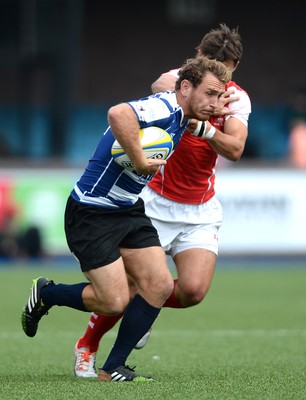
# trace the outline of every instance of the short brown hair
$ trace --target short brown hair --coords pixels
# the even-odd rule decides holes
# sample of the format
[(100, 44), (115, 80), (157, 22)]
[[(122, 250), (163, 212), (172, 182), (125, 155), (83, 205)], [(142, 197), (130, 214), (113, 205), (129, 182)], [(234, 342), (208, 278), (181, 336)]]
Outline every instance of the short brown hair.
[(206, 57), (210, 59), (215, 59), (222, 62), (227, 61), (232, 61), (236, 64), (240, 61), (243, 52), (243, 48), (242, 44), (241, 37), (238, 31), (238, 27), (234, 29), (230, 29), (225, 23), (221, 23), (218, 28), (210, 30), (203, 38), (200, 44), (196, 48), (196, 50)]
[(179, 89), (182, 81), (187, 80), (192, 83), (193, 88), (199, 86), (207, 72), (210, 72), (218, 78), (222, 82), (225, 84), (230, 81), (232, 75), (230, 70), (225, 67), (222, 63), (215, 60), (211, 60), (205, 57), (197, 57), (199, 58), (188, 59), (178, 72), (179, 76), (175, 86), (175, 90)]

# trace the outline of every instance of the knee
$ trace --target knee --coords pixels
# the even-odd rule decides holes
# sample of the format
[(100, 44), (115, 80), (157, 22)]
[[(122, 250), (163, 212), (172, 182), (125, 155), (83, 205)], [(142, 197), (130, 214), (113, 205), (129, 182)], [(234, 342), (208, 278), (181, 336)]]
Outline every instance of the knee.
[(197, 292), (192, 292), (187, 294), (187, 303), (189, 306), (193, 306), (198, 304), (204, 299), (205, 295), (200, 291), (195, 291)]
[(170, 276), (166, 276), (162, 279), (157, 280), (154, 284), (154, 286), (151, 285), (151, 288), (154, 287), (154, 289), (160, 298), (164, 301), (169, 297), (172, 292), (174, 288), (174, 282), (172, 277)]
[(106, 300), (105, 299), (98, 299), (98, 306), (100, 310), (98, 312), (111, 316), (115, 316), (121, 314), (126, 308), (130, 300), (128, 296), (113, 296)]
[(163, 295), (163, 297), (168, 298), (173, 291), (174, 287), (174, 282), (172, 276), (170, 276), (165, 279), (162, 285), (161, 291)]
[(140, 288), (141, 288), (140, 292), (146, 299), (150, 299), (152, 304), (160, 306), (160, 304), (163, 304), (173, 291), (174, 285), (173, 279), (169, 273), (169, 276), (165, 274), (164, 276), (160, 276), (153, 279), (146, 280), (141, 282)]
[(129, 282), (129, 292), (130, 300), (132, 300), (138, 291), (138, 287), (136, 286), (135, 282), (130, 279), (132, 278), (128, 278)]
[(101, 304), (101, 308), (104, 310), (104, 314), (110, 315), (114, 316), (120, 314), (125, 310), (129, 303), (130, 299), (126, 298), (116, 297), (117, 298), (112, 298), (111, 301), (100, 303)]
[(196, 285), (183, 285), (181, 286), (178, 281), (178, 284), (176, 288), (177, 292), (176, 291), (176, 296), (185, 307), (188, 307), (196, 305), (200, 303), (205, 297), (207, 293), (209, 287), (205, 287)]
[(88, 284), (84, 289), (82, 293), (82, 298), (84, 305), (88, 311), (91, 311), (108, 315), (117, 315), (123, 312), (129, 303), (130, 299), (128, 286), (114, 289), (112, 288), (106, 291), (95, 289), (92, 284)]

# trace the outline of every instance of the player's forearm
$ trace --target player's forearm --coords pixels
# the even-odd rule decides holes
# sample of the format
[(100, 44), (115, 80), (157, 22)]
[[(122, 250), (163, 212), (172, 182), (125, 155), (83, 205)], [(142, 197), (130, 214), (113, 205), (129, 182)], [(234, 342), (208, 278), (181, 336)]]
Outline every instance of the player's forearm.
[(210, 145), (218, 154), (231, 161), (239, 161), (243, 153), (245, 145), (245, 141), (238, 137), (224, 133), (218, 130), (217, 129), (214, 135), (211, 139), (208, 139)]
[(108, 114), (108, 118), (109, 124), (115, 137), (128, 155), (132, 160), (136, 162), (144, 158), (139, 138), (139, 129), (140, 129), (138, 120), (134, 112), (131, 107), (127, 104), (120, 104), (110, 108)]
[(177, 78), (170, 74), (163, 74), (154, 82), (152, 83), (151, 88), (153, 94), (169, 90), (174, 90)]
[(238, 161), (241, 157), (244, 150), (245, 142), (247, 135), (247, 128), (236, 130), (235, 134), (230, 134), (224, 133), (218, 130), (208, 121), (198, 121), (196, 125), (194, 120), (191, 120), (188, 126), (188, 130), (192, 131), (192, 135), (208, 140), (210, 144), (218, 154), (229, 160), (234, 161)]

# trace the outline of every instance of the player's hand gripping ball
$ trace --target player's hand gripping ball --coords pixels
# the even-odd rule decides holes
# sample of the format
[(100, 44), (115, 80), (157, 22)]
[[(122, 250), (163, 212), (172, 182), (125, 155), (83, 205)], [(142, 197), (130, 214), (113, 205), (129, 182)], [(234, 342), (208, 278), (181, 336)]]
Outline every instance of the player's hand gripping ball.
[[(173, 142), (170, 135), (164, 130), (155, 126), (142, 129), (141, 128), (139, 132), (141, 145), (146, 158), (157, 159), (167, 159), (171, 154), (173, 150)], [(134, 168), (132, 162), (121, 146), (116, 139), (112, 146), (111, 151), (112, 156), (116, 162), (122, 167), (126, 169), (133, 170)]]

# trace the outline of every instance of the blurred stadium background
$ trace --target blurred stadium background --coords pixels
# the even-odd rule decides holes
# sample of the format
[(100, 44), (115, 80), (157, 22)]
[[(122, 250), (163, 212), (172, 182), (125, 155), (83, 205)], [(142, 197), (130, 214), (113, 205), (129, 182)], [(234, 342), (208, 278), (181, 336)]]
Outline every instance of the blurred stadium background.
[[(223, 21), (233, 28), (239, 26), (244, 46), (244, 55), (234, 78), (250, 95), (253, 107), (249, 125), (249, 136), (243, 158), (237, 165), (221, 159), (217, 179), (217, 191), (224, 208), (224, 223), (220, 236), (220, 256), (282, 256), (299, 257), (306, 266), (306, 150), (301, 161), (292, 150), (291, 134), (297, 123), (306, 129), (306, 82), (305, 77), (306, 53), (303, 47), (306, 40), (306, 9), (301, 1), (294, 0), (285, 5), (256, 2), (212, 0), (153, 0), (124, 2), (95, 0), (0, 0), (0, 256), (4, 258), (68, 255), (63, 229), (63, 213), (67, 196), (107, 124), (107, 109), (113, 104), (149, 94), (151, 82), (163, 72), (180, 65), (185, 59), (194, 55), (194, 49), (206, 32)], [(298, 147), (303, 146), (303, 138)]]

